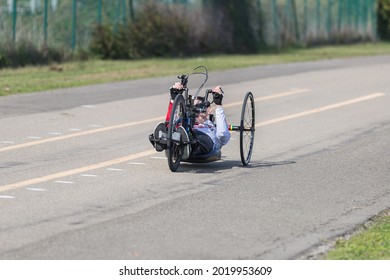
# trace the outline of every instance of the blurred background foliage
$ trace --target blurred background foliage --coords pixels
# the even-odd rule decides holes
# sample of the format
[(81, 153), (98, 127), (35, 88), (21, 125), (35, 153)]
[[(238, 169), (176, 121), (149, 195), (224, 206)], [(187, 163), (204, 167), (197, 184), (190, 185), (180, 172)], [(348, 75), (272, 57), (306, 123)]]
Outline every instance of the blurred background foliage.
[(390, 0), (194, 0), (0, 0), (0, 68), (42, 64), (73, 59), (84, 59), (94, 55), (104, 59), (134, 59), (150, 57), (187, 57), (204, 54), (259, 53), (295, 46), (301, 47), (369, 41), (390, 40)]
[(380, 39), (390, 41), (390, 0), (379, 0), (378, 5), (378, 31), (380, 38)]

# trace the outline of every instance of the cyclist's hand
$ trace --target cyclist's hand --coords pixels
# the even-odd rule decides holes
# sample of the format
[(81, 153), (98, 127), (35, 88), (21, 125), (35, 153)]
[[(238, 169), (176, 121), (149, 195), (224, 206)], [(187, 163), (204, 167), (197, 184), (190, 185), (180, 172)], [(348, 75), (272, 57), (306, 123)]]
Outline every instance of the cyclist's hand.
[(221, 87), (222, 86), (218, 86), (216, 87), (212, 90), (213, 98), (213, 102), (217, 105), (222, 105), (222, 101), (224, 93)]
[(184, 90), (184, 88), (182, 84), (178, 82), (176, 82), (170, 89), (170, 91), (171, 99), (174, 100), (178, 94), (182, 94)]

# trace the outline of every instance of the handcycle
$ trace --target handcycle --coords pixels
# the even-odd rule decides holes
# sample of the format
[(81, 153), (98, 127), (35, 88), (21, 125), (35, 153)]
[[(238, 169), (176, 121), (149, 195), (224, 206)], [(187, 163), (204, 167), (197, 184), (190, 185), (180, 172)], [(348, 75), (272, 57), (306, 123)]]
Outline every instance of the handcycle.
[[(195, 123), (195, 119), (197, 114), (206, 112), (211, 103), (208, 99), (213, 90), (206, 88), (204, 97), (199, 94), (208, 79), (208, 71), (206, 67), (202, 66), (196, 66), (189, 74), (185, 74), (178, 76), (183, 86), (183, 93), (177, 95), (173, 102), (172, 108), (169, 121), (167, 125), (167, 132), (156, 138), (151, 134), (148, 139), (153, 143), (157, 141), (167, 147), (165, 151), (168, 161), (168, 165), (171, 171), (176, 172), (181, 162), (200, 163), (206, 163), (216, 161), (221, 159), (221, 150), (215, 150), (209, 153), (183, 159), (183, 155), (185, 146), (195, 144), (197, 140), (193, 135), (192, 130)], [(240, 142), (240, 151), (241, 163), (246, 167), (250, 162), (253, 149), (255, 130), (255, 106), (253, 94), (250, 91), (245, 94), (241, 111), (240, 125), (228, 125), (229, 131), (234, 131), (239, 132)], [(204, 75), (204, 80), (194, 95), (190, 95), (188, 86), (189, 78), (194, 75)], [(189, 141), (184, 140), (180, 131), (179, 127), (183, 127), (189, 136)], [(201, 103), (195, 105), (193, 101), (199, 97), (203, 97)], [(210, 115), (210, 119), (214, 124), (213, 115)]]

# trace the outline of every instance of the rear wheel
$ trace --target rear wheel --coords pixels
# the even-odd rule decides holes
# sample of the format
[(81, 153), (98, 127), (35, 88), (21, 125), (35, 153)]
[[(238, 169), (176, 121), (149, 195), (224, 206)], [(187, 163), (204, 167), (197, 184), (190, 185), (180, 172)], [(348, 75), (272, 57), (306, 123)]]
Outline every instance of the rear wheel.
[(182, 126), (185, 127), (185, 103), (184, 99), (182, 95), (178, 95), (175, 99), (173, 104), (171, 113), (168, 127), (167, 144), (167, 152), (168, 164), (171, 171), (174, 172), (178, 169), (184, 150), (184, 145), (180, 143), (180, 137), (178, 142), (173, 135), (177, 132), (178, 127)]
[(253, 94), (249, 91), (245, 96), (243, 103), (241, 115), (240, 128), (240, 151), (241, 161), (244, 166), (248, 165), (250, 161), (253, 149), (254, 138), (255, 132), (255, 106)]

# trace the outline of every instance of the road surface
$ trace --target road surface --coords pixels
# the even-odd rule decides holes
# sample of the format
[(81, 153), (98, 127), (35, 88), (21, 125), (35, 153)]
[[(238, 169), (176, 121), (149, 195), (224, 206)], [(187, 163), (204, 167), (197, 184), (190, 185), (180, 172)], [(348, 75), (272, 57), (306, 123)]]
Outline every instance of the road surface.
[[(222, 161), (206, 164), (182, 164), (176, 173), (170, 172), (164, 154), (155, 152), (147, 139), (157, 122), (164, 119), (168, 101), (167, 89), (176, 79), (171, 77), (107, 84), (0, 98), (0, 259), (278, 259), (309, 258), (337, 237), (353, 230), (358, 225), (390, 206), (390, 56), (367, 58), (343, 59), (248, 68), (210, 73), (208, 89), (222, 83), (225, 93), (224, 103), (229, 123), (238, 125), (242, 99), (247, 91), (252, 91), (256, 99), (256, 127), (255, 146), (250, 166), (244, 168), (240, 163), (238, 133), (232, 132), (232, 140), (224, 147)], [(189, 70), (197, 65), (188, 65)]]

